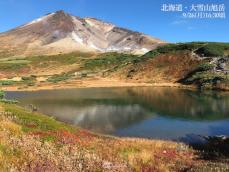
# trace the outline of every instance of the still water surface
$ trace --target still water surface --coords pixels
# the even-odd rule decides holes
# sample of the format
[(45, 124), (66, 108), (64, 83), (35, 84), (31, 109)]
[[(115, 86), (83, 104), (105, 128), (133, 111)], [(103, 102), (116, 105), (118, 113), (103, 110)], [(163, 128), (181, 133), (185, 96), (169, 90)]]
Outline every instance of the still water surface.
[(19, 100), (21, 105), (27, 107), (31, 104), (35, 105), (39, 111), (45, 114), (53, 116), (62, 121), (70, 123), (99, 133), (108, 134), (119, 136), (138, 137), (159, 139), (178, 140), (188, 142), (200, 142), (198, 135), (229, 135), (229, 93), (208, 91), (203, 92), (172, 88), (133, 87), (135, 88), (84, 88), (61, 90), (50, 90), (30, 92), (8, 92), (6, 97)]

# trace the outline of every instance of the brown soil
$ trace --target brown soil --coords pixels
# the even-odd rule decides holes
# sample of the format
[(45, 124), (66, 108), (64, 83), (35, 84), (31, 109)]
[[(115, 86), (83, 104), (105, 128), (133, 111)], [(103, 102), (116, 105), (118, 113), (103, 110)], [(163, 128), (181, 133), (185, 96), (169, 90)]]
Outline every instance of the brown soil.
[(177, 83), (168, 82), (156, 83), (132, 82), (127, 80), (114, 79), (108, 78), (97, 77), (95, 78), (90, 78), (80, 79), (62, 82), (56, 83), (41, 83), (34, 86), (19, 86), (15, 85), (11, 86), (4, 86), (0, 87), (0, 89), (7, 91), (31, 91), (42, 90), (59, 89), (78, 88), (84, 88), (103, 87), (131, 87), (146, 86), (165, 87), (176, 87), (194, 89), (196, 88), (193, 86), (187, 86)]

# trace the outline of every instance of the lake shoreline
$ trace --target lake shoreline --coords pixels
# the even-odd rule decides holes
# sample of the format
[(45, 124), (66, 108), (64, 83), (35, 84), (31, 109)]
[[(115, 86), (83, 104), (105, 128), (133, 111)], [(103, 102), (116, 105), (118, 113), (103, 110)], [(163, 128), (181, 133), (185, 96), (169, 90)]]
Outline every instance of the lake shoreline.
[(46, 83), (33, 86), (23, 86), (19, 85), (7, 86), (1, 86), (0, 88), (5, 91), (30, 91), (49, 90), (67, 89), (82, 88), (98, 88), (127, 87), (171, 87), (185, 89), (190, 89), (195, 90), (199, 89), (196, 86), (192, 85), (185, 85), (178, 83), (150, 83), (136, 82), (132, 82), (114, 79), (104, 78), (100, 78), (94, 79), (96, 78), (90, 79), (92, 78), (88, 79), (83, 79), (57, 83), (50, 83), (48, 84)]
[[(108, 78), (99, 77), (97, 78), (89, 78), (79, 79), (67, 81), (63, 81), (56, 83), (38, 83), (33, 86), (21, 85), (4, 86), (0, 86), (0, 90), (9, 91), (29, 91), (50, 90), (66, 89), (83, 88), (98, 88), (127, 87), (167, 87), (184, 89), (197, 90), (201, 90), (195, 85), (186, 85), (176, 82), (164, 82), (152, 83), (140, 82), (134, 81), (136, 82), (130, 82), (130, 80), (124, 80), (118, 79), (112, 78), (114, 79)], [(206, 90), (210, 90), (226, 92), (229, 91), (229, 90), (226, 86), (225, 88), (219, 88), (213, 89), (215, 88), (209, 89), (204, 89)]]

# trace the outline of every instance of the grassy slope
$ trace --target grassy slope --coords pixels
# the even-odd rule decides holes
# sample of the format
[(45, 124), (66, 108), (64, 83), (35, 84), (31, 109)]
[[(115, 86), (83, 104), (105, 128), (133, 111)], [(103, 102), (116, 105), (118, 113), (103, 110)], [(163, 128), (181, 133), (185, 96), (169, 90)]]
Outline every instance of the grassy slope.
[(10, 104), (0, 103), (0, 171), (62, 171), (121, 171), (125, 172), (132, 171), (153, 171), (157, 172), (174, 171), (199, 171), (208, 172), (209, 170), (224, 171), (229, 169), (226, 161), (212, 161), (201, 159), (201, 154), (195, 151), (184, 144), (167, 141), (151, 140), (131, 138), (121, 138), (98, 135), (82, 129), (57, 121), (52, 118), (39, 113), (30, 112), (16, 105)]
[(139, 82), (160, 83), (164, 83), (175, 82), (179, 79), (185, 76), (188, 72), (195, 68), (195, 67), (198, 63), (198, 61), (193, 60), (190, 56), (188, 52), (184, 51), (185, 52), (175, 52), (167, 54), (160, 54), (152, 58), (135, 63), (128, 68), (127, 67), (126, 74), (127, 78), (129, 78), (133, 80), (137, 80)]
[(33, 170), (44, 171), (42, 170), (63, 171), (104, 171), (133, 171), (131, 170), (140, 171), (179, 171), (186, 168), (191, 168), (195, 162), (193, 150), (182, 144), (172, 142), (158, 141), (152, 141), (141, 139), (123, 139), (105, 136), (96, 135), (87, 131), (59, 122), (52, 118), (36, 113), (29, 112), (16, 105), (1, 103), (0, 130), (0, 168), (4, 171), (9, 171), (9, 169), (13, 169), (25, 171)]
[[(219, 72), (217, 73), (209, 69), (200, 69), (204, 65), (208, 65), (212, 56), (228, 56), (229, 43), (190, 42), (190, 43), (168, 44), (149, 52), (142, 56), (137, 56), (128, 54), (112, 53), (97, 54), (79, 53), (62, 54), (50, 56), (38, 56), (22, 58), (0, 58), (0, 76), (10, 78), (17, 76), (24, 76), (28, 77), (31, 75), (45, 77), (46, 83), (55, 83), (63, 81), (70, 81), (78, 78), (73, 76), (75, 72), (79, 72), (79, 76), (85, 77), (89, 76), (96, 76), (112, 78), (114, 77), (131, 82), (166, 83), (173, 83), (177, 82), (188, 85), (196, 85), (202, 88), (213, 88), (228, 89), (229, 81), (228, 75), (223, 74)], [(30, 86), (36, 85), (40, 85), (39, 79), (27, 80), (23, 80), (20, 82), (13, 82), (8, 79), (0, 82), (3, 85), (13, 85), (18, 84)], [(193, 54), (200, 56), (206, 56), (210, 59), (198, 60)]]
[[(189, 85), (192, 84), (196, 85), (199, 87), (209, 88), (224, 89), (229, 90), (229, 75), (222, 72), (217, 72), (213, 71), (214, 65), (210, 69), (210, 62), (214, 56), (219, 59), (222, 57), (228, 58), (227, 52), (229, 48), (229, 43), (217, 43), (195, 42), (190, 43), (169, 44), (158, 48), (154, 50), (149, 52), (135, 60), (126, 68), (118, 73), (118, 75), (123, 75), (129, 79), (134, 80), (140, 82), (146, 82), (155, 83), (166, 82), (164, 83), (178, 82)], [(195, 56), (203, 56), (207, 59), (202, 60), (198, 60), (193, 54), (197, 54)]]
[(79, 64), (83, 63), (86, 59), (95, 57), (94, 56), (94, 54), (89, 53), (85, 53), (75, 52), (74, 53), (64, 54), (45, 56), (40, 56), (20, 57), (20, 58), (15, 57), (1, 58), (0, 61), (1, 73), (5, 74), (10, 77), (17, 75), (19, 73), (22, 75), (27, 75), (40, 74), (44, 71), (46, 70), (48, 75), (48, 73), (52, 74), (53, 72), (62, 71), (61, 69), (63, 68), (64, 72), (68, 72), (68, 70), (71, 70), (70, 66), (74, 64)]
[[(0, 67), (2, 64), (2, 68), (0, 69), (1, 73), (5, 79), (0, 80), (0, 85), (7, 86), (12, 86), (16, 85), (21, 88), (24, 87), (33, 86), (43, 84), (51, 84), (69, 80), (73, 80), (78, 77), (74, 77), (74, 73), (76, 72), (80, 73), (78, 78), (85, 77), (89, 74), (101, 76), (104, 71), (114, 71), (121, 67), (126, 65), (136, 58), (138, 57), (133, 55), (115, 53), (93, 54), (79, 53), (75, 52), (75, 53), (55, 55), (51, 56), (38, 56), (22, 58), (5, 58), (0, 60)], [(39, 77), (44, 79), (47, 82), (42, 81), (42, 84), (39, 80)], [(20, 81), (15, 81), (14, 78), (19, 76)]]

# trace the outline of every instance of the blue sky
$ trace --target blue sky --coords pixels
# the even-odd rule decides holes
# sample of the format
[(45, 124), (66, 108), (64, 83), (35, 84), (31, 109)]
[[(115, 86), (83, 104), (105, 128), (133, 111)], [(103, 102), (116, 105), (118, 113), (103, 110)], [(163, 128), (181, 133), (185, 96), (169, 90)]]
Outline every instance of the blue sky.
[[(113, 23), (121, 27), (128, 28), (133, 30), (142, 32), (169, 42), (205, 41), (216, 41), (229, 42), (229, 36), (228, 32), (229, 28), (229, 17), (228, 12), (229, 4), (229, 0), (0, 0), (0, 32), (3, 32), (42, 16), (50, 12), (54, 12), (58, 10), (63, 10), (74, 15), (84, 17), (93, 17)], [(182, 18), (182, 12), (165, 12), (161, 11), (161, 6), (164, 4), (183, 4), (183, 8), (185, 6), (189, 7), (193, 4), (225, 4), (226, 8), (226, 19), (186, 19)]]

